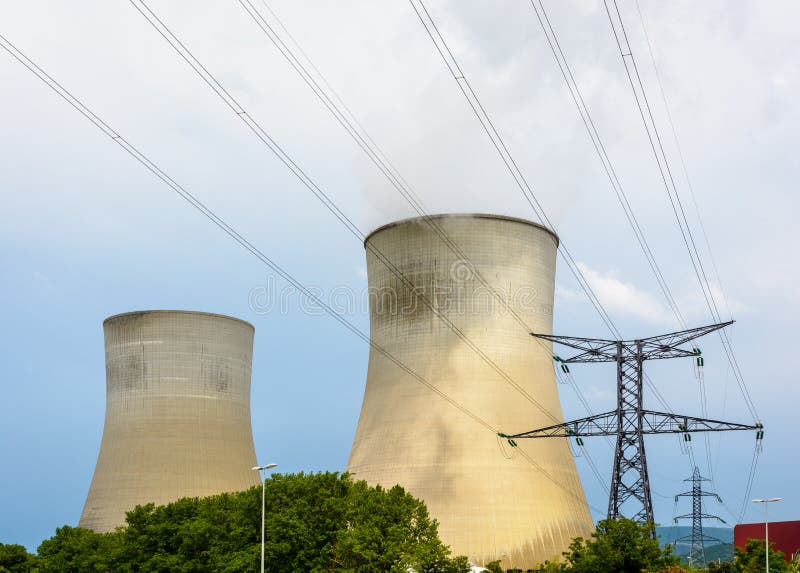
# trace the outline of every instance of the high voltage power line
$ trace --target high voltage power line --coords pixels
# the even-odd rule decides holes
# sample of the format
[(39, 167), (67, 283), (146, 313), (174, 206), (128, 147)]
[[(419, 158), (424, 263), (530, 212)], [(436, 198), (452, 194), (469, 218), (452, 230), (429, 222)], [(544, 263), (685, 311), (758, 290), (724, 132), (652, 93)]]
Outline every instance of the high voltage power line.
[[(22, 52), (4, 36), (0, 33), (0, 45), (15, 59), (127, 153), (209, 220), (260, 261), (266, 265), (343, 326), (402, 370), (484, 428), (496, 436), (499, 430), (486, 420), (461, 404), (404, 363), (380, 345), (371, 340), (369, 336), (324, 301), (311, 290), (253, 244), (191, 193), (172, 178), (78, 99), (69, 91)], [(526, 452), (520, 451), (521, 456), (555, 485), (580, 501), (587, 502), (584, 498), (573, 493)], [(589, 504), (594, 511), (602, 511)]]
[[(370, 137), (363, 136), (348, 116), (326, 92), (255, 8), (250, 0), (240, 0), (240, 4), (272, 42), (309, 87), (376, 166), (402, 196), (450, 249), (464, 260), (469, 260), (458, 246), (429, 214), (426, 208)], [(363, 244), (366, 237), (338, 207), (333, 200), (312, 181), (266, 132), (263, 128), (220, 83), (214, 76), (143, 0), (130, 0), (133, 6), (204, 81), (269, 148), (280, 157), (287, 166), (291, 165), (302, 173), (301, 181), (307, 186), (311, 183), (315, 194)], [(554, 422), (557, 418), (473, 342), (444, 314), (440, 312), (423, 294), (419, 294), (420, 300), (484, 361), (490, 366), (513, 388)], [(475, 276), (511, 314), (527, 333), (531, 330), (521, 317), (485, 279), (474, 264)], [(414, 287), (398, 268), (393, 265), (372, 243), (365, 243), (365, 248), (377, 256), (389, 269), (409, 287)], [(584, 450), (593, 473), (602, 487), (606, 488), (588, 452)], [(552, 350), (538, 341), (549, 355)], [(580, 389), (573, 384), (573, 389), (580, 394)]]
[[(210, 73), (166, 27), (154, 14), (150, 12), (154, 19), (164, 27), (160, 29), (136, 4), (132, 2), (161, 34), (236, 114), (283, 163), (292, 171), (337, 218), (354, 235), (363, 242), (365, 237), (358, 228), (286, 153), (214, 78)], [(482, 351), (456, 326), (444, 315), (423, 295), (419, 295), (420, 299), (489, 365), (504, 379), (549, 418), (555, 422), (555, 417)], [(366, 248), (375, 254), (390, 270), (410, 287), (412, 287), (407, 278), (376, 248), (370, 244), (365, 244)], [(525, 452), (519, 452), (527, 461), (542, 471), (546, 471)], [(476, 417), (452, 399), (447, 399), (454, 405), (478, 421)], [(408, 372), (419, 380), (412, 370)], [(385, 355), (385, 349), (377, 349)], [(170, 35), (177, 44), (170, 40)], [(177, 47), (183, 48), (185, 54)], [(446, 396), (437, 391), (442, 397)], [(312, 300), (318, 300), (315, 296)]]
[[(663, 294), (679, 325), (686, 330), (688, 325), (668, 284), (633, 210), (611, 159), (608, 154), (604, 143), (601, 137), (559, 40), (558, 36), (542, 0), (529, 0), (556, 63), (596, 153), (600, 160), (607, 177), (630, 226)], [(708, 417), (705, 389), (703, 378), (699, 376), (702, 416)], [(710, 466), (710, 448), (708, 436), (704, 435), (708, 460), (709, 470), (713, 478), (713, 472)], [(691, 468), (695, 464), (690, 446), (687, 451)]]
[[(243, 108), (236, 101), (216, 80), (208, 71), (186, 48), (166, 27), (149, 9), (144, 2), (140, 2), (153, 17), (158, 22), (164, 27), (164, 32), (142, 11), (134, 0), (130, 1), (159, 32), (179, 53), (202, 79), (215, 91), (232, 110), (259, 138), (266, 146), (270, 148), (272, 152), (276, 154), (279, 158), (301, 181), (308, 188), (314, 193), (317, 197), (337, 218), (350, 232), (363, 241), (364, 236), (358, 228), (336, 205), (331, 198), (311, 180), (307, 175), (283, 150)], [(455, 67), (451, 67), (450, 63), (442, 50), (437, 43), (436, 39), (426, 23), (425, 20), (415, 4), (413, 0), (409, 0), (420, 18), (438, 50), (465, 96), (470, 103), (473, 110), (481, 121), (483, 126), (501, 157), (518, 185), (540, 221), (553, 227), (544, 211), (533, 193), (533, 191), (511, 155), (502, 139), (492, 123), (488, 115), (478, 99), (477, 96), (455, 60), (447, 45), (436, 27), (435, 23), (428, 13), (421, 1), (419, 0), (420, 5), (430, 21), (436, 35), (441, 39), (442, 45), (450, 57)], [(309, 74), (311, 84), (302, 71), (302, 64), (300, 64), (301, 68), (294, 67), (306, 82), (334, 115), (348, 132), (356, 141), (362, 149), (397, 189), (415, 210), (419, 214), (424, 218), (429, 218), (428, 213), (420, 199), (416, 196), (394, 167), (391, 164), (380, 149), (362, 128), (363, 135), (356, 130), (347, 118), (337, 107), (335, 103), (332, 104), (333, 109), (328, 105), (333, 102), (327, 95), (321, 95), (317, 91), (320, 87)], [(594, 131), (598, 142), (597, 144), (592, 136), (592, 140), (604, 166), (614, 189), (618, 191), (617, 196), (626, 213), (627, 217), (630, 211), (629, 221), (634, 230), (638, 240), (641, 236), (640, 244), (646, 255), (649, 252), (648, 262), (651, 262), (651, 266), (656, 274), (661, 277), (659, 284), (665, 285), (661, 288), (666, 291), (665, 294), (671, 302), (670, 305), (675, 313), (680, 322), (682, 317), (678, 309), (673, 297), (672, 298), (668, 287), (663, 279), (663, 275), (658, 268), (655, 258), (647, 245), (644, 235), (638, 223), (635, 218), (625, 195), (614, 171), (610, 161), (600, 140), (593, 123), (584, 104), (582, 108), (586, 109), (586, 119), (581, 111), (581, 116), (587, 128), (590, 132)], [(610, 317), (591, 288), (591, 286), (577, 265), (573, 257), (562, 244), (559, 251), (577, 280), (604, 321), (611, 331), (617, 335), (619, 334)], [(459, 335), (458, 327), (454, 325), (439, 313), (436, 310), (431, 304), (431, 310), (446, 322), (455, 333), (467, 344), (471, 346), (473, 350), (481, 356), (488, 364), (494, 368), (497, 373), (516, 389), (524, 395), (546, 415), (552, 418), (554, 417), (522, 388), (518, 386), (515, 382), (502, 372), (496, 364), (478, 348), (466, 338)], [(269, 26), (253, 6), (250, 0), (240, 0), (240, 4), (253, 18), (265, 34), (269, 35), (266, 29), (259, 23), (259, 18), (268, 28)], [(437, 228), (437, 224), (426, 220), (434, 232), (452, 249), (457, 252), (458, 246), (453, 243), (441, 228)], [(126, 148), (127, 142), (123, 146), (122, 139), (118, 136), (114, 137), (111, 133), (105, 132), (113, 139), (153, 172), (163, 180), (163, 178), (143, 161), (134, 153)], [(400, 271), (376, 249), (367, 247), (378, 258), (388, 267), (396, 274)], [(283, 52), (278, 44), (282, 42), (276, 33), (277, 43), (270, 35), (270, 38), (282, 52), (287, 59), (294, 66), (289, 55)], [(729, 360), (733, 360), (732, 364), (735, 374), (738, 369), (738, 364), (735, 364), (735, 357), (732, 357), (732, 353), (728, 353)], [(716, 305), (713, 299), (713, 293), (711, 293), (711, 287), (706, 278), (706, 283), (715, 311)], [(578, 392), (579, 397), (587, 408), (589, 407), (585, 402), (585, 398), (580, 394), (580, 390), (573, 383), (573, 388)], [(356, 123), (360, 127), (361, 127), (337, 95), (336, 97), (339, 101), (347, 110), (349, 115)], [(78, 106), (77, 109), (101, 129), (102, 129), (91, 117), (86, 115)], [(198, 67), (193, 64), (181, 50), (182, 47), (189, 56), (196, 63)], [(527, 327), (521, 317), (514, 313), (515, 317), (523, 326)], [(555, 38), (555, 32), (551, 31), (555, 40), (558, 52), (561, 52), (563, 57), (563, 53)], [(558, 63), (558, 57), (552, 43), (551, 48)], [(553, 29), (545, 12), (548, 28)], [(579, 92), (577, 92), (579, 100), (583, 103), (583, 99)], [(597, 476), (596, 470), (590, 460), (588, 460), (594, 471)], [(574, 100), (577, 96), (572, 93), (572, 89), (569, 89)], [(683, 215), (688, 231), (688, 221), (685, 221), (685, 212)], [(172, 36), (177, 45), (171, 41), (169, 36)], [(397, 276), (403, 281), (402, 272)], [(70, 99), (62, 95), (69, 102), (74, 106)], [(581, 109), (581, 105), (575, 100), (576, 105)], [(536, 9), (536, 4), (531, 0), (534, 9)], [(545, 26), (540, 17), (540, 25)], [(572, 78), (572, 72), (568, 70), (568, 74)], [(316, 302), (316, 297), (308, 297)], [(24, 61), (20, 60), (27, 67), (31, 69)], [(459, 407), (456, 403), (451, 402), (452, 405)], [(697, 254), (695, 245), (695, 253), (699, 259), (699, 254)], [(503, 300), (502, 301), (507, 307), (507, 303)], [(488, 123), (484, 123), (484, 117)], [(477, 277), (482, 281), (483, 277)], [(495, 296), (499, 296), (494, 290)], [(284, 274), (278, 273), (285, 278)], [(11, 52), (18, 59), (17, 55)], [(565, 74), (563, 67), (562, 74)], [(690, 256), (693, 254), (690, 249)], [(344, 122), (341, 118), (339, 117), (344, 117)], [(480, 420), (474, 418), (476, 422)], [(367, 340), (372, 346), (371, 341)], [(567, 79), (567, 75), (565, 75), (565, 80)], [(362, 337), (366, 335), (361, 333)], [(723, 341), (723, 346), (725, 345), (725, 341)], [(705, 277), (704, 271), (702, 276)], [(725, 351), (728, 352), (727, 346)], [(215, 224), (219, 225), (215, 220)], [(746, 395), (746, 399), (750, 397)], [(250, 9), (254, 10), (251, 13)], [(547, 36), (547, 31), (544, 32)], [(715, 313), (712, 310), (712, 315)], [(412, 377), (415, 374), (411, 373)], [(737, 380), (740, 378), (737, 375)], [(325, 102), (327, 98), (328, 103)], [(55, 89), (52, 85), (51, 88)], [(189, 200), (186, 196), (185, 199)], [(548, 36), (548, 42), (550, 41)], [(316, 90), (314, 86), (316, 84)], [(92, 114), (93, 117), (97, 117)], [(627, 210), (625, 207), (627, 204)], [(719, 314), (717, 310), (717, 316)], [(566, 63), (565, 57), (564, 62)], [(566, 69), (569, 70), (568, 66)], [(307, 70), (305, 73), (308, 74)], [(468, 415), (470, 414), (465, 411)], [(8, 48), (4, 46), (7, 50)], [(532, 462), (532, 460), (527, 461)], [(289, 54), (291, 53), (290, 49)]]
[[(669, 306), (681, 328), (687, 329), (688, 325), (658, 263), (632, 207), (581, 91), (554, 27), (542, 0), (529, 0), (557, 66), (588, 135), (596, 154), (600, 160), (609, 182), (643, 253)], [(703, 417), (708, 417), (705, 396), (705, 390), (703, 378), (699, 376), (700, 389), (702, 406), (701, 410)], [(709, 460), (710, 456), (709, 438), (705, 434), (704, 439)], [(695, 464), (690, 446), (687, 450), (690, 456), (689, 462), (692, 469)], [(709, 462), (709, 470), (713, 479), (713, 473)], [(655, 388), (654, 384), (650, 384), (651, 388)]]
[[(356, 143), (414, 210), (447, 246), (453, 252), (463, 260), (472, 263), (467, 256), (439, 225), (437, 219), (432, 216), (418, 196), (326, 79), (322, 73), (269, 6), (265, 0), (261, 0), (263, 5), (319, 78), (319, 82), (250, 0), (239, 0), (240, 5), (283, 56)], [(521, 326), (526, 334), (531, 332), (531, 328), (484, 277), (477, 266), (472, 264), (475, 278), (490, 292)], [(608, 487), (600, 475), (588, 451), (584, 450), (586, 461), (602, 488)], [(578, 385), (573, 382), (571, 386), (588, 414), (594, 414)], [(534, 339), (546, 352), (551, 353), (551, 349), (538, 339)], [(557, 368), (555, 373), (560, 379), (564, 378)]]
[[(688, 170), (676, 128), (654, 54), (652, 45), (643, 14), (638, 0), (635, 0), (635, 4), (648, 50), (649, 57), (654, 71), (659, 90), (678, 155), (684, 177), (694, 208), (695, 214), (697, 218), (720, 292), (722, 300), (725, 305), (728, 316), (732, 315), (713, 253), (708, 234), (705, 227), (691, 179)], [(714, 465), (711, 452), (710, 438), (706, 434), (705, 441), (709, 475), (712, 483), (715, 487)], [(706, 391), (703, 378), (700, 376), (700, 391), (704, 398)], [(703, 416), (707, 415), (704, 410)]]
[(678, 154), (684, 176), (701, 230), (723, 302), (729, 316), (732, 314), (724, 289), (708, 235), (703, 220), (686, 163), (678, 135), (656, 61), (642, 11), (639, 4), (639, 0), (635, 0), (637, 11), (644, 35), (650, 58), (666, 113)]
[(153, 11), (141, 0), (130, 0), (131, 3), (150, 24), (201, 78), (248, 127), (292, 172), (360, 242), (370, 252), (376, 256), (410, 291), (415, 293), (421, 302), (505, 381), (522, 395), (544, 415), (554, 422), (557, 418), (468, 337), (464, 332), (423, 293), (419, 292), (405, 274), (384, 255), (373, 243), (365, 241), (366, 236), (336, 204), (280, 146), (266, 131), (221, 84), (215, 77), (193, 54)]
[[(552, 229), (557, 229), (550, 220), (528, 182), (495, 126), (441, 34), (434, 20), (421, 0), (408, 0), (445, 64), (484, 130), (508, 171), (538, 220)], [(616, 336), (620, 336), (618, 331), (611, 318), (596, 295), (571, 254), (562, 240), (559, 246), (559, 253), (607, 327)]]
[[(610, 184), (643, 253), (681, 329), (687, 329), (688, 325), (668, 284), (634, 212), (612, 161), (607, 152), (606, 147), (601, 137), (559, 40), (558, 35), (541, 0), (529, 0), (556, 63), (596, 153), (602, 165)], [(667, 409), (671, 410), (663, 397), (656, 392), (656, 397)], [(655, 385), (648, 379), (649, 387), (657, 392)], [(707, 418), (707, 412), (704, 408), (702, 415)], [(694, 462), (690, 459), (690, 467), (694, 467)]]
[[(537, 217), (541, 221), (555, 230), (554, 226), (536, 197), (530, 185), (509, 150), (489, 115), (449, 47), (430, 13), (421, 0), (408, 0), (436, 49), (483, 128), (513, 179)], [(562, 240), (558, 251), (580, 286), (607, 327), (616, 338), (623, 338), (573, 257)], [(666, 400), (648, 376), (645, 381), (655, 397), (667, 411), (673, 411)]]
[[(617, 1), (613, 0), (614, 8), (613, 14), (608, 0), (603, 0), (612, 30), (648, 139), (652, 151), (673, 212), (677, 222), (695, 274), (712, 317), (719, 321), (721, 317), (713, 292), (695, 242), (662, 142), (631, 47)], [(723, 331), (720, 335), (722, 344), (738, 382), (747, 407), (754, 420), (758, 420), (757, 412), (732, 349), (728, 336)]]
[(680, 327), (684, 329), (688, 328), (686, 321), (656, 260), (633, 210), (593, 119), (576, 80), (542, 0), (529, 0), (561, 74), (565, 82), (595, 151), (602, 164), (612, 188), (657, 281)]
[[(613, 35), (620, 54), (639, 113), (668, 198), (705, 301), (711, 315), (715, 320), (720, 321), (721, 317), (714, 294), (697, 247), (662, 141), (631, 46), (617, 0), (604, 0), (604, 4)], [(733, 371), (748, 410), (755, 421), (759, 420), (755, 405), (751, 397), (728, 336), (726, 332), (719, 332), (720, 341)], [(743, 516), (755, 477), (759, 447), (754, 450), (747, 482), (740, 520)], [(678, 149), (680, 149), (674, 124), (668, 110), (669, 120)], [(706, 410), (705, 388), (701, 385), (701, 407)], [(659, 77), (659, 85), (664, 103), (669, 110), (666, 99)], [(691, 190), (691, 185), (682, 155), (680, 152), (682, 164)], [(710, 445), (706, 439), (706, 448), (711, 471)], [(703, 228), (710, 254), (710, 244)], [(639, 15), (644, 28), (644, 21), (639, 9)], [(695, 199), (695, 206), (699, 217), (699, 210)], [(609, 2), (613, 2), (613, 12)]]
[[(398, 191), (449, 248), (464, 260), (469, 260), (463, 252), (441, 228), (435, 218), (431, 218), (424, 206), (405, 181), (369, 136), (360, 132), (348, 118), (351, 112), (345, 114), (314, 78), (258, 12), (249, 0), (240, 0), (241, 5), (276, 46), (342, 126)], [(228, 105), (252, 129), (268, 137), (259, 123), (243, 109), (240, 105), (152, 10), (141, 0), (131, 0), (132, 4), (198, 74)], [(429, 300), (421, 295), (421, 300), (508, 383), (550, 419), (555, 420), (554, 416), (548, 411), (519, 384), (503, 371), (500, 367), (461, 332), (445, 315), (441, 314)], [(473, 265), (476, 277), (511, 314), (527, 333), (531, 330), (521, 317), (481, 274), (478, 268)], [(373, 244), (366, 244), (366, 248), (372, 252), (404, 282), (408, 282), (400, 270), (393, 266)], [(588, 451), (583, 449), (587, 463), (602, 488), (607, 488)], [(327, 206), (336, 210), (341, 215), (336, 217), (351, 222), (336, 206), (332, 199), (320, 190), (325, 197)], [(593, 413), (578, 387), (573, 382), (572, 387), (589, 414)], [(549, 354), (552, 350), (537, 340)], [(364, 235), (357, 231), (359, 240), (364, 241)], [(273, 146), (268, 146), (274, 152)]]
[[(422, 0), (408, 0), (438, 52), (485, 131), (499, 155), (536, 215), (553, 227), (529, 185), (466, 76)], [(532, 0), (532, 4), (558, 64), (592, 141), (622, 206), (668, 302), (680, 324), (685, 324), (683, 317), (635, 217), (632, 211), (589, 113), (581, 96), (542, 4), (538, 4), (542, 14), (537, 9), (537, 4)], [(686, 227), (686, 232), (679, 218), (678, 222), (704, 295), (713, 316), (718, 322), (722, 321), (701, 262), (676, 189), (674, 200), (667, 185), (669, 197), (677, 218), (676, 202), (680, 207)], [(588, 283), (577, 266), (573, 267), (570, 263), (574, 261), (562, 242), (562, 255), (581, 286), (611, 331), (619, 338), (618, 332)], [(758, 417), (729, 342), (727, 334), (719, 333), (724, 349), (735, 372), (746, 404), (754, 420), (758, 421)], [(647, 380), (657, 399), (670, 410), (665, 401), (653, 384)], [(701, 379), (701, 406), (705, 416), (706, 410), (705, 389)], [(624, 62), (626, 56), (632, 56), (629, 44), (627, 54), (620, 49)], [(687, 240), (687, 234), (694, 248), (694, 257)], [(625, 62), (632, 87), (633, 80)], [(749, 475), (754, 476), (753, 464)], [(748, 492), (752, 484), (752, 478), (747, 488)], [(698, 270), (698, 266), (702, 271), (702, 278)], [(614, 32), (619, 44), (615, 27)]]
[[(649, 246), (642, 230), (633, 212), (611, 161), (608, 155), (558, 39), (557, 34), (547, 13), (542, 0), (530, 0), (532, 7), (565, 82), (596, 152), (601, 161), (612, 186), (662, 291), (678, 322), (685, 328), (686, 322)], [(721, 284), (718, 271), (699, 209), (667, 101), (645, 26), (643, 16), (637, 0), (636, 4), (640, 20), (643, 27), (650, 55), (656, 74), (661, 95), (664, 103), (683, 169), (717, 280)], [(702, 272), (701, 288), (707, 301), (709, 296), (714, 304), (709, 306), (715, 320), (722, 320), (713, 297), (713, 293), (704, 270), (671, 173), (668, 171), (674, 194), (679, 206), (685, 227), (693, 248), (689, 253), (694, 266), (696, 260)], [(631, 57), (641, 94), (645, 99), (646, 108), (661, 151), (665, 168), (669, 167), (646, 96), (624, 29), (622, 19), (619, 14), (616, 0), (614, 2), (627, 49), (627, 54), (620, 49), (624, 61), (626, 56)], [(707, 418), (708, 412), (707, 391), (701, 371), (698, 376), (702, 415)], [(714, 480), (713, 464), (709, 437), (705, 435), (704, 440), (708, 466), (712, 481)], [(745, 401), (753, 416), (758, 418), (742, 379), (740, 385)], [(727, 333), (720, 333), (725, 350), (730, 361), (734, 360)], [(746, 490), (745, 497), (749, 496), (752, 480), (750, 476)], [(689, 446), (690, 462), (694, 466), (693, 454)], [(625, 61), (626, 70), (633, 88), (633, 82)], [(755, 465), (754, 460), (749, 475), (753, 477)], [(610, 21), (614, 27), (614, 22), (608, 10)], [(619, 39), (614, 28), (615, 36), (619, 45)], [(727, 302), (722, 291), (723, 299), (727, 308)], [(638, 98), (638, 94), (634, 87), (634, 95)]]

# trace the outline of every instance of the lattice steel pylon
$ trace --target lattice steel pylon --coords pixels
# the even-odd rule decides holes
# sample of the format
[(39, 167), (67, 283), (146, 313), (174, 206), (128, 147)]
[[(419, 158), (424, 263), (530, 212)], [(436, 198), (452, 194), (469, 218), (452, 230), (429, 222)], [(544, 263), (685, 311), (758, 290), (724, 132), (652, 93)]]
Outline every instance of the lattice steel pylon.
[(515, 445), (517, 439), (558, 437), (617, 436), (608, 507), (608, 518), (617, 518), (624, 515), (623, 507), (626, 503), (634, 508), (626, 514), (635, 521), (655, 523), (643, 436), (647, 434), (682, 433), (688, 437), (691, 432), (742, 430), (757, 430), (757, 440), (763, 438), (763, 426), (758, 422), (752, 425), (727, 422), (657, 411), (645, 410), (643, 406), (643, 364), (646, 360), (688, 357), (699, 358), (697, 349), (688, 350), (677, 347), (692, 340), (729, 325), (732, 321), (688, 330), (630, 341), (583, 338), (531, 333), (533, 337), (556, 342), (583, 352), (569, 359), (554, 358), (563, 364), (609, 362), (617, 363), (617, 408), (612, 411), (568, 422), (517, 434), (499, 434)]
[(702, 563), (702, 567), (706, 565), (705, 552), (705, 543), (710, 540), (719, 543), (723, 543), (720, 539), (705, 535), (703, 531), (703, 519), (715, 519), (725, 523), (723, 519), (715, 515), (703, 513), (702, 503), (703, 497), (714, 497), (721, 503), (721, 497), (715, 493), (703, 491), (702, 482), (711, 480), (701, 477), (699, 469), (695, 466), (692, 477), (683, 480), (692, 484), (692, 490), (675, 495), (676, 504), (680, 497), (692, 497), (692, 513), (678, 516), (674, 518), (675, 524), (681, 519), (692, 519), (692, 525), (691, 534), (675, 540), (674, 544), (688, 542), (690, 546), (688, 557), (691, 565)]

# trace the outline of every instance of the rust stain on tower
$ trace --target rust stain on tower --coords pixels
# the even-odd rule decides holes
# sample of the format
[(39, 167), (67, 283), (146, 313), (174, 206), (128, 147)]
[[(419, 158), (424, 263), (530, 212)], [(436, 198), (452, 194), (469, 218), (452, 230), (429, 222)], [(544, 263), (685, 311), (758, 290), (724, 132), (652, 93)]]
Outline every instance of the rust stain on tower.
[[(551, 349), (539, 345), (528, 332), (551, 333), (558, 237), (544, 227), (524, 220), (488, 215), (447, 215), (433, 218), (439, 232), (423, 219), (408, 219), (379, 228), (366, 239), (371, 339), (446, 394), (499, 430), (509, 431), (563, 422), (554, 374)], [(561, 555), (574, 536), (590, 536), (593, 526), (573, 459), (566, 440), (527, 441), (513, 448), (395, 365), (374, 348), (370, 353), (365, 395), (347, 469), (358, 479), (388, 487), (398, 483), (426, 502), (432, 516), (440, 521), (440, 535), (456, 554), (466, 554), (475, 565), (502, 558), (502, 566), (526, 568)], [(470, 347), (436, 313), (440, 313), (550, 413), (546, 416)], [(409, 285), (398, 278), (373, 250), (378, 251), (409, 280)], [(541, 467), (537, 468), (519, 454), (522, 449)], [(423, 302), (421, 294), (434, 305), (436, 312)], [(507, 306), (497, 300), (495, 293), (501, 295)]]
[(177, 311), (144, 311), (112, 316), (104, 321), (107, 388), (106, 414), (102, 441), (94, 476), (78, 526), (105, 533), (125, 524), (125, 513), (139, 504), (163, 504), (185, 497), (203, 496), (246, 489), (259, 483), (258, 476), (250, 468), (256, 464), (250, 417), (250, 392), (254, 329), (249, 323), (230, 317), (199, 312)]

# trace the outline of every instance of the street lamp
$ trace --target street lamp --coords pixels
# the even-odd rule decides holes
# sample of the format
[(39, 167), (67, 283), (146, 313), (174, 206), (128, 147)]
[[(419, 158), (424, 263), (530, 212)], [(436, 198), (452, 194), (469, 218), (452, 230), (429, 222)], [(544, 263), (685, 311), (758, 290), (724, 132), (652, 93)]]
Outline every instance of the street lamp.
[(258, 471), (262, 482), (262, 505), (261, 528), (261, 565), (260, 572), (264, 573), (265, 559), (265, 480), (266, 482), (264, 475), (260, 472), (277, 467), (276, 463), (270, 463), (263, 466), (255, 466), (250, 469)]
[(769, 551), (768, 518), (768, 507), (769, 503), (782, 501), (782, 498), (776, 497), (778, 498), (755, 499), (751, 501), (754, 503), (763, 503), (765, 508), (765, 539), (766, 551), (765, 555), (766, 559), (766, 573), (769, 573)]

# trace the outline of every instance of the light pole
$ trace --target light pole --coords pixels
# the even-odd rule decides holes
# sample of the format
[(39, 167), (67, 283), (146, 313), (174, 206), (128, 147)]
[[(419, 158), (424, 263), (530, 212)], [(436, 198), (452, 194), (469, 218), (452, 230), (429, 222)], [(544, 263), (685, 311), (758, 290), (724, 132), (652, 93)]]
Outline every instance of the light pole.
[(778, 502), (782, 500), (782, 498), (766, 498), (764, 499), (755, 499), (751, 501), (754, 503), (763, 503), (765, 508), (765, 542), (766, 550), (765, 554), (766, 560), (766, 573), (769, 573), (769, 552), (770, 550), (769, 545), (768, 522), (768, 504), (774, 502)]
[(261, 565), (260, 569), (261, 573), (264, 573), (265, 565), (265, 480), (265, 476), (260, 472), (277, 467), (276, 463), (270, 463), (263, 466), (255, 466), (250, 469), (258, 471), (262, 482), (262, 504), (261, 527)]

